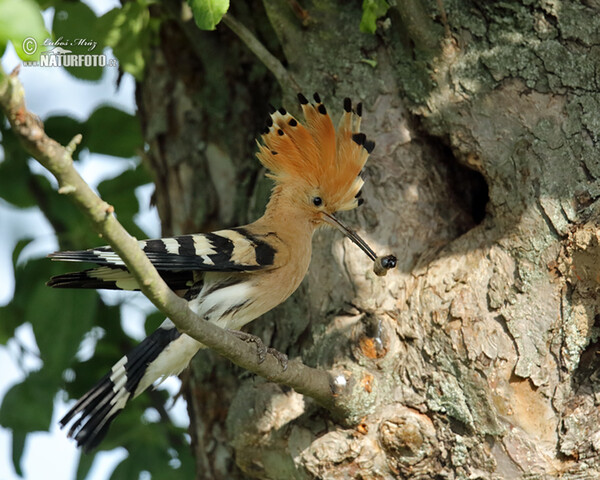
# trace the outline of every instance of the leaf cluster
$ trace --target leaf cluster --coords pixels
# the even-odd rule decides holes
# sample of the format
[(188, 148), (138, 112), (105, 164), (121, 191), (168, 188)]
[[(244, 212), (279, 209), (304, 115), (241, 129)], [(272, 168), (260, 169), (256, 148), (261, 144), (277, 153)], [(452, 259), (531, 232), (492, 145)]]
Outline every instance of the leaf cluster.
[[(23, 251), (33, 239), (18, 239), (12, 251), (15, 287), (14, 296), (8, 304), (0, 307), (0, 344), (19, 346), (19, 328), (28, 324), (32, 329), (38, 351), (14, 348), (17, 365), (25, 365), (27, 357), (36, 356), (41, 367), (32, 371), (23, 367), (24, 380), (12, 386), (0, 402), (0, 425), (12, 431), (14, 469), (23, 476), (21, 462), (28, 434), (50, 430), (57, 398), (64, 400), (78, 398), (109, 370), (112, 365), (137, 343), (123, 331), (120, 305), (107, 305), (95, 291), (53, 290), (44, 285), (49, 277), (74, 269), (43, 258), (34, 258), (23, 262)], [(107, 45), (118, 59), (120, 70), (142, 79), (146, 53), (157, 32), (156, 22), (151, 18), (148, 1), (132, 1), (99, 17), (84, 3), (45, 1), (42, 6), (31, 0), (0, 0), (0, 54), (10, 40), (24, 60), (33, 60), (19, 49), (25, 35), (33, 38), (42, 46), (45, 39), (88, 39), (99, 43), (93, 54), (100, 54)], [(122, 159), (124, 166), (122, 173), (101, 182), (97, 190), (119, 211), (119, 219), (132, 235), (142, 239), (148, 236), (133, 220), (140, 210), (135, 189), (152, 181), (139, 158), (143, 143), (139, 118), (112, 106), (101, 105), (83, 120), (66, 115), (51, 116), (44, 121), (47, 133), (65, 146), (76, 134), (83, 134), (83, 140), (73, 159), (78, 162), (85, 152)], [(155, 391), (136, 400), (122, 414), (101, 446), (102, 451), (124, 446), (128, 454), (111, 475), (113, 479), (137, 479), (142, 471), (149, 471), (154, 478), (167, 478), (175, 474), (184, 478), (193, 477), (193, 462), (184, 430), (173, 425), (168, 416), (168, 395), (163, 391)], [(0, 201), (4, 207), (20, 210), (38, 208), (53, 227), (60, 249), (78, 249), (104, 244), (92, 231), (80, 212), (65, 196), (59, 195), (47, 177), (32, 170), (30, 159), (8, 127), (5, 119), (0, 116)], [(66, 69), (77, 78), (95, 82), (103, 76), (102, 68), (79, 68)], [(80, 457), (76, 478), (85, 479), (96, 457), (96, 452)], [(39, 6), (56, 8), (51, 34), (45, 30)], [(151, 331), (161, 320), (157, 314), (145, 323)]]

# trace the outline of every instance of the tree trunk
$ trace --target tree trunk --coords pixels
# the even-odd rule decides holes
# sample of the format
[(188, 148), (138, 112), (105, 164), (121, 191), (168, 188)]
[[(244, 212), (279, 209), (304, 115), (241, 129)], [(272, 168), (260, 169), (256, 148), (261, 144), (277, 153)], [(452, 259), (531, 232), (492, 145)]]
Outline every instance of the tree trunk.
[[(235, 4), (231, 13), (280, 59), (307, 96), (318, 90), (335, 118), (346, 95), (365, 104), (363, 130), (378, 143), (366, 169), (365, 206), (343, 216), (380, 254), (396, 252), (400, 267), (383, 278), (375, 277), (364, 254), (337, 233), (324, 230), (315, 235), (312, 266), (301, 288), (283, 305), (255, 322), (250, 329), (270, 345), (311, 365), (344, 373), (354, 391), (345, 418), (336, 418), (295, 392), (247, 375), (210, 352), (202, 352), (184, 379), (199, 478), (483, 478), (594, 478), (600, 474), (599, 392), (596, 320), (600, 282), (596, 267), (600, 246), (596, 198), (600, 195), (598, 141), (600, 6), (597, 2), (482, 2), (429, 0), (402, 2), (378, 22), (377, 35), (359, 34), (360, 4), (329, 1), (311, 3), (277, 2)], [(156, 200), (166, 234), (202, 231), (247, 222), (259, 217), (270, 188), (254, 158), (254, 139), (263, 124), (269, 101), (297, 113), (293, 90), (280, 90), (266, 68), (222, 23), (215, 32), (198, 32), (189, 21), (165, 22), (146, 77), (137, 92), (149, 152), (147, 160), (156, 175)]]

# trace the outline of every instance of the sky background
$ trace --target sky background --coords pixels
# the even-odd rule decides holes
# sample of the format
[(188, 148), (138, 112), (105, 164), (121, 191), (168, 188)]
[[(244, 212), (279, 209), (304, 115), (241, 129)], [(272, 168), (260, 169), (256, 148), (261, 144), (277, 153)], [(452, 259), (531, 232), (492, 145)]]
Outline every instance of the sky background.
[[(66, 114), (83, 121), (100, 105), (105, 104), (120, 108), (131, 114), (135, 114), (134, 79), (125, 73), (117, 89), (117, 68), (105, 68), (103, 78), (98, 82), (88, 82), (75, 79), (61, 68), (22, 67), (19, 77), (25, 88), (27, 105), (29, 109), (43, 119), (56, 114)], [(16, 480), (22, 478), (29, 480), (69, 480), (74, 478), (79, 452), (75, 445), (58, 426), (58, 421), (73, 402), (67, 404), (55, 398), (55, 410), (51, 431), (36, 433), (28, 436), (22, 461), (24, 477), (17, 477), (12, 464), (11, 432), (0, 427), (0, 480)], [(0, 199), (0, 305), (5, 305), (11, 300), (14, 289), (12, 250), (19, 240), (26, 237), (36, 239), (20, 254), (19, 263), (31, 258), (43, 257), (57, 248), (53, 230), (37, 208), (24, 210), (12, 208)], [(30, 326), (22, 326), (17, 332), (18, 343), (12, 340), (6, 347), (0, 345), (0, 401), (12, 385), (21, 381), (27, 373), (40, 367), (35, 340)], [(136, 165), (136, 160), (126, 161), (82, 151), (81, 161), (77, 167), (84, 179), (94, 187), (101, 181)], [(120, 292), (103, 297), (112, 304), (128, 299), (123, 307), (126, 319), (124, 329), (137, 340), (143, 337), (143, 317), (139, 310), (148, 311), (153, 307), (140, 294)], [(157, 210), (149, 207), (153, 186), (148, 185), (135, 190), (143, 210), (135, 220), (151, 238), (161, 236)], [(127, 455), (123, 448), (98, 455), (88, 478), (92, 480), (106, 480), (120, 460)], [(1, 60), (3, 69), (10, 71), (22, 63), (10, 44)], [(85, 2), (99, 15), (121, 4), (115, 0), (97, 0)], [(178, 425), (188, 425), (184, 400), (178, 400), (170, 412)], [(20, 366), (15, 361), (16, 353), (23, 345), (31, 353)], [(178, 391), (179, 383), (178, 379), (170, 379), (162, 385), (173, 393)], [(44, 15), (47, 29), (51, 29), (53, 10), (49, 9)], [(36, 173), (44, 173), (51, 177), (38, 163), (30, 159), (30, 164)], [(93, 347), (82, 350), (81, 355), (93, 354)], [(115, 58), (109, 48), (103, 52), (110, 58)], [(0, 162), (4, 156), (0, 148)], [(90, 388), (96, 380), (90, 379)]]

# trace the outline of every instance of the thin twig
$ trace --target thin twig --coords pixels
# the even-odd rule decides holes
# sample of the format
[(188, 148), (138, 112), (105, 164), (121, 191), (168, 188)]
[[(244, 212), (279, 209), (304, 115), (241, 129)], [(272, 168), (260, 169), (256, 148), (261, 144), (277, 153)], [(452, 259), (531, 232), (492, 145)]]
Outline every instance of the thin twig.
[(278, 59), (266, 49), (262, 43), (241, 23), (237, 20), (229, 13), (223, 16), (222, 20), (259, 59), (273, 74), (283, 89), (290, 89), (300, 94), (301, 89), (293, 77)]
[(439, 9), (443, 26), (444, 26), (445, 35), (446, 39), (451, 39), (451, 33), (448, 21), (446, 12), (444, 7), (443, 0), (437, 0), (438, 9)]
[(142, 291), (158, 309), (174, 322), (178, 329), (242, 367), (272, 381), (290, 386), (300, 393), (310, 396), (323, 406), (333, 411), (338, 411), (339, 391), (335, 397), (331, 392), (330, 376), (326, 371), (307, 367), (298, 358), (290, 361), (287, 370), (283, 370), (278, 360), (268, 354), (264, 362), (259, 364), (256, 348), (217, 326), (200, 318), (188, 308), (187, 302), (170, 290), (139, 246), (135, 238), (129, 235), (116, 219), (113, 207), (98, 197), (80, 176), (73, 166), (72, 153), (80, 137), (75, 137), (66, 148), (47, 136), (40, 119), (26, 109), (23, 88), (17, 76), (18, 69), (8, 76), (0, 66), (0, 105), (11, 125), (13, 131), (27, 151), (57, 178), (59, 185), (59, 192), (68, 195), (92, 223), (94, 227), (122, 259), (141, 287)]

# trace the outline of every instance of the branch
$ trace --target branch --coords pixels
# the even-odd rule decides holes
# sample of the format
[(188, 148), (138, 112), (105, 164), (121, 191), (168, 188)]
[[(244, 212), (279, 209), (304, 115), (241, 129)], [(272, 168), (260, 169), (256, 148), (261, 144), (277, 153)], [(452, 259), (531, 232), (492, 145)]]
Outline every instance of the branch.
[(174, 322), (178, 329), (242, 367), (271, 381), (286, 385), (305, 395), (311, 397), (321, 405), (335, 413), (339, 411), (340, 392), (333, 394), (330, 374), (325, 371), (305, 366), (298, 358), (289, 362), (287, 370), (283, 370), (278, 360), (269, 354), (263, 363), (259, 364), (256, 347), (239, 339), (221, 328), (204, 320), (189, 309), (186, 301), (175, 294), (165, 283), (133, 237), (121, 226), (114, 215), (114, 207), (99, 198), (80, 176), (73, 165), (72, 154), (81, 139), (79, 134), (65, 147), (47, 136), (41, 120), (26, 109), (23, 88), (17, 76), (18, 68), (8, 76), (0, 65), (0, 107), (8, 119), (13, 131), (27, 151), (56, 177), (59, 184), (58, 192), (69, 196), (92, 223), (93, 227), (107, 242), (122, 259), (141, 287), (142, 291), (159, 310)]
[[(252, 32), (236, 19), (230, 13), (226, 13), (221, 20), (246, 46), (263, 64), (275, 77), (282, 89), (300, 93), (301, 89), (295, 79), (284, 66), (256, 37)], [(163, 5), (172, 17), (179, 25), (188, 38), (191, 40), (190, 44), (193, 50), (196, 50), (198, 58), (203, 58), (204, 52), (197, 51), (198, 47), (198, 42), (196, 38), (201, 32), (193, 22), (183, 20), (180, 10), (180, 5), (176, 2), (164, 2)]]
[(241, 23), (233, 17), (229, 12), (223, 16), (222, 20), (259, 59), (273, 74), (282, 88), (300, 93), (301, 89), (293, 77), (278, 59), (268, 51), (266, 47)]

